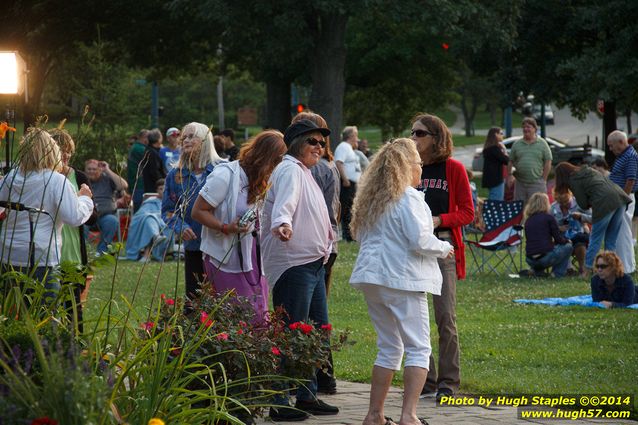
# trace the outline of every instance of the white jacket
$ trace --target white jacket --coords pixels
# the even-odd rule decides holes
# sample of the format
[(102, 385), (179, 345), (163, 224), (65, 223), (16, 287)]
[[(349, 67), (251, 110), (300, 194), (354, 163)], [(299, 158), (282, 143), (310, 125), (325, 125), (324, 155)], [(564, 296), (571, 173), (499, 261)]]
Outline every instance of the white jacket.
[[(240, 189), (241, 169), (238, 160), (230, 162), (218, 164), (208, 177), (199, 194), (203, 199), (215, 208), (214, 216), (224, 224), (229, 224), (237, 219), (236, 206)], [(237, 235), (225, 235), (217, 230), (202, 226), (201, 251), (209, 255), (222, 264), (221, 270), (226, 271), (224, 265), (228, 263), (232, 255), (231, 251), (239, 247)], [(241, 235), (241, 244), (243, 260), (243, 272), (252, 271), (253, 267), (251, 256), (253, 244), (252, 227), (250, 231)], [(217, 199), (222, 199), (221, 203), (217, 203)]]
[(436, 258), (445, 258), (453, 248), (449, 243), (438, 239), (434, 236), (431, 212), (424, 199), (424, 194), (409, 186), (398, 202), (382, 215), (372, 227), (359, 233), (360, 250), (349, 282), (354, 286), (360, 283), (375, 284), (401, 290), (428, 292), (438, 295), (441, 293), (442, 277)]
[[(87, 196), (78, 196), (71, 183), (62, 174), (49, 170), (28, 173), (26, 178), (20, 171), (13, 169), (0, 184), (0, 200), (20, 203), (27, 207), (42, 209), (47, 213), (35, 214), (34, 232), (35, 250), (35, 264), (39, 266), (54, 266), (59, 264), (62, 241), (62, 228), (64, 223), (76, 228), (88, 220), (93, 210), (93, 201)], [(30, 237), (29, 212), (9, 210), (0, 233), (0, 244), (2, 263), (25, 267), (29, 265), (29, 245)]]

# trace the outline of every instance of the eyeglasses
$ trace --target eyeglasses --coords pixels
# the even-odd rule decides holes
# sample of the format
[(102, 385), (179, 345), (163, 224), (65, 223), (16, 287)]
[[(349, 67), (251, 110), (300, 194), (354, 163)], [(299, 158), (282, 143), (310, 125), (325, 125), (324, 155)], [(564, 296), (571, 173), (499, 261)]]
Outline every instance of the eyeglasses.
[(435, 134), (426, 130), (417, 129), (411, 131), (411, 136), (415, 136), (420, 138), (428, 136), (434, 136)]
[(601, 269), (603, 270), (610, 266), (607, 264), (597, 264), (596, 267), (597, 269)]
[(305, 142), (312, 146), (316, 146), (318, 143), (322, 149), (326, 147), (326, 142), (322, 140), (318, 140), (313, 138), (309, 138), (305, 140)]

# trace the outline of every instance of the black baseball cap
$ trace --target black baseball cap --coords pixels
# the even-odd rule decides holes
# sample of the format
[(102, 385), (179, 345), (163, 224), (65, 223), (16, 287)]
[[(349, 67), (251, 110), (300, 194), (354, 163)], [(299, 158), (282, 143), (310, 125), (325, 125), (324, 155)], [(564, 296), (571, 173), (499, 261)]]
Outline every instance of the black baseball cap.
[(330, 135), (331, 131), (327, 128), (319, 127), (312, 121), (305, 119), (296, 122), (292, 124), (285, 130), (284, 135), (284, 141), (287, 147), (290, 149), (292, 141), (298, 137), (304, 134), (315, 132), (319, 132), (325, 137)]

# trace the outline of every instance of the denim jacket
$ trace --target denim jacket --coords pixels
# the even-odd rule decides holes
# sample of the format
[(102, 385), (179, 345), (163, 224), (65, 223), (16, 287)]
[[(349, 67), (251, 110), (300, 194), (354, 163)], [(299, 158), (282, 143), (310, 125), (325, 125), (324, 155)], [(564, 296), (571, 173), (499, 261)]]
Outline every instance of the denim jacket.
[(165, 188), (162, 203), (162, 218), (168, 227), (172, 229), (176, 237), (179, 237), (183, 231), (189, 228), (197, 235), (197, 239), (188, 241), (184, 241), (184, 249), (190, 251), (198, 251), (200, 248), (202, 225), (196, 221), (192, 219), (191, 214), (194, 203), (201, 189), (205, 183), (208, 175), (212, 172), (214, 165), (210, 163), (205, 169), (200, 183), (192, 172), (186, 168), (179, 169), (173, 168), (166, 177)]

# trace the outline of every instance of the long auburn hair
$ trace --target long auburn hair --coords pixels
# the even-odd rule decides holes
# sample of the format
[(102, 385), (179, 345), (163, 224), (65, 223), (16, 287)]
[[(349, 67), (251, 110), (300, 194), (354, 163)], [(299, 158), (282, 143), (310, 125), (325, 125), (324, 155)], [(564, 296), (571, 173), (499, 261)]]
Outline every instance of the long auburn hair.
[(249, 204), (253, 203), (265, 192), (270, 175), (276, 166), (282, 159), (287, 150), (282, 133), (275, 130), (265, 130), (260, 133), (243, 144), (240, 149), (239, 156), (239, 164), (245, 172), (248, 178), (248, 193), (247, 200)]
[(355, 198), (353, 202), (350, 226), (351, 232), (357, 238), (362, 232), (370, 228), (378, 221), (382, 214), (399, 201), (412, 181), (412, 162), (420, 160), (415, 144), (411, 139), (399, 138), (384, 144), (372, 160), (364, 172), (358, 184)]
[[(320, 115), (311, 111), (305, 111), (299, 113), (292, 118), (291, 123), (292, 124), (302, 120), (306, 119), (311, 121), (321, 128), (328, 128), (326, 120)], [(334, 159), (330, 143), (330, 135), (323, 138), (326, 142), (326, 146), (324, 150), (323, 158), (324, 158), (330, 162)]]
[(503, 130), (499, 127), (493, 127), (489, 129), (489, 130), (486, 137), (483, 148), (484, 150), (499, 143), (497, 136), (497, 134), (501, 132)]
[(563, 193), (569, 191), (569, 179), (572, 174), (580, 170), (580, 167), (574, 165), (568, 162), (560, 162), (555, 169), (555, 190), (559, 193)]
[(453, 146), (452, 134), (447, 126), (439, 117), (429, 114), (418, 112), (411, 121), (412, 125), (419, 120), (430, 131), (434, 134), (433, 136), (434, 142), (432, 146), (432, 150), (430, 160), (433, 164), (447, 160), (452, 156)]

